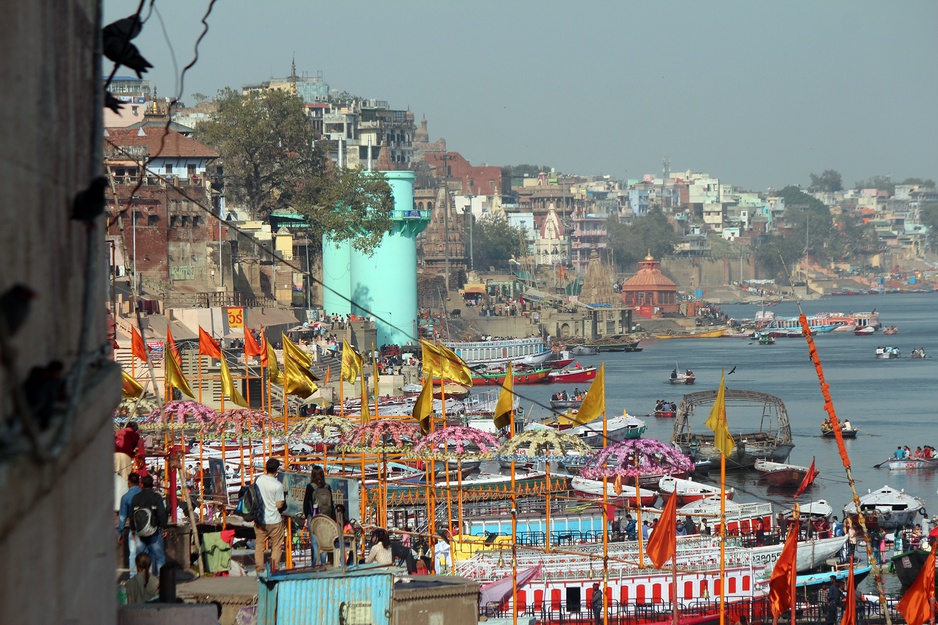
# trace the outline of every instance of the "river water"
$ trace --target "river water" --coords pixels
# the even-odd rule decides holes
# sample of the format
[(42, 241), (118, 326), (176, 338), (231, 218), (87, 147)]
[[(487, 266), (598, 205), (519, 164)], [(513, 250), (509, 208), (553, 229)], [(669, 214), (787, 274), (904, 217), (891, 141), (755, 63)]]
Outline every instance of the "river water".
[[(876, 309), (884, 326), (898, 325), (899, 334), (858, 337), (851, 333), (818, 335), (814, 337), (837, 415), (862, 431), (856, 439), (846, 441), (859, 494), (887, 485), (924, 498), (930, 513), (938, 513), (938, 472), (894, 472), (872, 466), (886, 459), (898, 445), (938, 445), (938, 334), (935, 321), (938, 293), (830, 297), (802, 304), (807, 315), (820, 311), (858, 312)], [(820, 475), (814, 486), (798, 500), (803, 503), (822, 498), (829, 501), (838, 517), (851, 497), (835, 440), (820, 438), (820, 425), (826, 416), (820, 387), (804, 338), (779, 339), (773, 346), (761, 346), (747, 339), (723, 339), (643, 340), (643, 352), (603, 354), (578, 358), (583, 365), (606, 364), (606, 398), (608, 415), (622, 414), (623, 409), (647, 422), (645, 437), (668, 442), (672, 433), (674, 419), (656, 419), (652, 414), (657, 398), (680, 403), (682, 393), (718, 389), (721, 371), (736, 371), (726, 378), (728, 388), (763, 392), (780, 397), (786, 405), (795, 445), (789, 462), (806, 466), (815, 458)], [(731, 473), (727, 481), (738, 490), (738, 501), (771, 501), (781, 506), (792, 506), (791, 493), (768, 493), (752, 471)], [(532, 409), (536, 419), (548, 413), (535, 404), (549, 405), (549, 395), (562, 389), (560, 385), (516, 387), (526, 414)], [(693, 370), (697, 379), (695, 386), (671, 386), (667, 380), (674, 367)], [(752, 305), (725, 305), (722, 310), (733, 318), (753, 318), (760, 307)], [(875, 348), (884, 344), (899, 347), (902, 357), (892, 360), (874, 359)], [(732, 431), (751, 431), (758, 424), (747, 414), (745, 424), (736, 423), (731, 405), (726, 415)], [(797, 316), (796, 303), (780, 303), (770, 309), (778, 316)], [(925, 347), (928, 359), (910, 359), (911, 348)], [(702, 431), (706, 413), (696, 415), (692, 431)]]

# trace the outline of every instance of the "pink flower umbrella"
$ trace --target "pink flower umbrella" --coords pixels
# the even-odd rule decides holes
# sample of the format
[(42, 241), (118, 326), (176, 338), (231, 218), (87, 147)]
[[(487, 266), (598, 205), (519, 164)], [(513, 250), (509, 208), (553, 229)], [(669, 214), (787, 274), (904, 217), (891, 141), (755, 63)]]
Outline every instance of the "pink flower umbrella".
[(225, 411), (203, 425), (200, 434), (207, 438), (234, 438), (239, 439), (250, 438), (255, 435), (278, 432), (282, 432), (283, 426), (281, 422), (272, 418), (264, 411), (242, 408)]
[(381, 419), (356, 426), (344, 434), (340, 439), (336, 449), (340, 451), (351, 452), (382, 453), (399, 453), (410, 447), (423, 436), (417, 424), (394, 419)]
[(615, 478), (617, 476), (633, 479), (647, 475), (662, 475), (688, 473), (695, 467), (693, 461), (676, 447), (651, 439), (637, 439), (622, 441), (606, 447), (588, 459), (580, 471), (580, 475), (589, 479)]
[(499, 441), (491, 434), (475, 428), (462, 426), (448, 426), (423, 437), (418, 441), (409, 455), (416, 458), (440, 460), (459, 460), (471, 457), (479, 459), (490, 457), (500, 446)]

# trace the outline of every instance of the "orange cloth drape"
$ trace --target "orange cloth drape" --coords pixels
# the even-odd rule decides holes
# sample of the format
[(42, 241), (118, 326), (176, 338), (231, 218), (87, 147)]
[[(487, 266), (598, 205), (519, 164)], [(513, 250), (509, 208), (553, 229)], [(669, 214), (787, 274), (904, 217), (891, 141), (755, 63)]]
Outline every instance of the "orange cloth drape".
[(897, 605), (897, 610), (902, 614), (908, 625), (922, 625), (932, 619), (932, 604), (935, 594), (935, 569), (936, 551), (933, 549), (924, 564), (916, 580)]
[(788, 537), (771, 575), (769, 597), (771, 609), (774, 616), (778, 617), (783, 613), (790, 610), (794, 599), (793, 595), (794, 581), (797, 571), (796, 564), (798, 531), (796, 522), (789, 530)]

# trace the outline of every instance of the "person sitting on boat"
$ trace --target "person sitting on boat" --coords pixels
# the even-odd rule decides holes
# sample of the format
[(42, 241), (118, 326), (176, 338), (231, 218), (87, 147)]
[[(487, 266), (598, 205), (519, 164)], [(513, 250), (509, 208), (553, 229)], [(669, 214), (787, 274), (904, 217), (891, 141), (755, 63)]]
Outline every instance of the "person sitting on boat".
[(911, 357), (915, 358), (919, 355), (918, 349), (914, 348), (913, 348), (911, 352)]
[(904, 457), (904, 451), (902, 446), (901, 445), (897, 447), (897, 449), (893, 454), (894, 458), (897, 459), (903, 459)]
[(676, 536), (686, 536), (687, 532), (683, 520), (677, 518), (676, 525)]
[(922, 457), (922, 449), (919, 445), (912, 454), (912, 458), (918, 459)]
[(911, 456), (911, 451), (908, 445), (905, 445), (903, 449), (903, 459), (909, 459)]
[[(839, 521), (837, 516), (833, 516), (831, 525), (834, 538), (835, 537), (844, 536), (844, 524)], [(848, 523), (850, 519), (846, 519)]]
[(694, 375), (692, 371), (688, 369), (686, 369), (685, 376), (689, 378), (694, 376), (692, 375)]
[(822, 426), (822, 431), (827, 432), (833, 431), (832, 430), (832, 424), (829, 418), (826, 418), (823, 422), (821, 428)]
[(678, 376), (676, 369), (673, 369), (671, 373), (671, 379), (676, 379)]
[(568, 393), (565, 391), (567, 390), (563, 390), (561, 393), (561, 400), (564, 401), (568, 401), (569, 399)]
[(842, 430), (846, 430), (848, 431), (853, 429), (850, 423), (849, 419), (845, 419), (842, 425)]
[(697, 535), (697, 527), (693, 521), (692, 517), (689, 515), (685, 517), (684, 525), (687, 535)]

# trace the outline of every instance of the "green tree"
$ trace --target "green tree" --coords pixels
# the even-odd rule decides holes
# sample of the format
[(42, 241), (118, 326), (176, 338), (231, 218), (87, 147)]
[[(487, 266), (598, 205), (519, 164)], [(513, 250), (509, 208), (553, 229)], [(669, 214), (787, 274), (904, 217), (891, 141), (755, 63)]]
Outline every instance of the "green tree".
[(549, 172), (551, 167), (544, 165), (520, 164), (505, 167), (511, 177), (524, 177), (525, 175), (536, 178), (541, 171)]
[(841, 174), (833, 169), (829, 169), (822, 172), (820, 175), (810, 174), (811, 183), (809, 187), (809, 191), (816, 192), (837, 192), (843, 190), (843, 183)]
[(636, 264), (650, 252), (654, 257), (659, 259), (672, 253), (678, 236), (659, 207), (654, 207), (644, 216), (638, 218), (629, 223), (622, 223), (611, 217), (606, 221), (608, 245), (613, 249), (617, 266), (626, 270), (635, 268)]
[[(472, 226), (473, 258), (473, 263), (476, 268), (501, 267), (505, 266), (512, 257), (519, 257), (525, 254), (527, 244), (525, 240), (525, 230), (521, 227), (511, 226), (505, 216), (501, 214), (492, 214), (476, 220)], [(465, 242), (469, 240), (468, 229), (465, 235)]]
[(907, 178), (898, 184), (905, 185), (912, 185), (933, 189), (937, 186), (933, 179), (926, 179), (911, 177), (912, 178)]
[(889, 196), (894, 195), (896, 183), (892, 181), (889, 175), (877, 175), (861, 181), (858, 181), (855, 186), (856, 190), (869, 189), (875, 189), (887, 192)]
[(226, 88), (215, 98), (219, 109), (211, 121), (199, 125), (196, 138), (218, 151), (224, 164), (225, 193), (229, 201), (244, 204), (256, 218), (265, 219), (275, 210), (288, 209), (308, 215), (314, 240), (324, 233), (336, 240), (352, 239), (355, 247), (361, 251), (370, 251), (390, 228), (393, 203), (390, 187), (381, 175), (352, 169), (336, 169), (326, 155), (316, 147), (313, 127), (300, 99), (289, 93), (276, 90), (245, 95)]
[(938, 203), (930, 202), (924, 204), (920, 209), (920, 222), (928, 228), (927, 235), (930, 245), (931, 250), (938, 249)]

